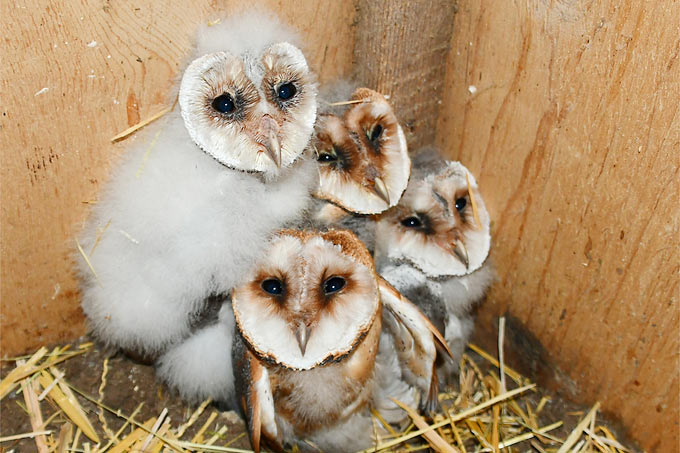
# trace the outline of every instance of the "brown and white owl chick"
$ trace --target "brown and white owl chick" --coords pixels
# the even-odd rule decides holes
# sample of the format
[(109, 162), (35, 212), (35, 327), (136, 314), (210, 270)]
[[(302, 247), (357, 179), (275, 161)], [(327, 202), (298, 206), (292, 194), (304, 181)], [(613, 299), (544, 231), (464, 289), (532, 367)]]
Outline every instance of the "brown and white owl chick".
[(352, 213), (361, 214), (377, 214), (397, 204), (407, 186), (411, 167), (405, 136), (391, 107), (382, 94), (367, 88), (357, 88), (350, 99), (359, 103), (350, 105), (341, 117), (328, 113), (319, 115), (315, 129), (315, 136), (312, 141), (319, 165), (319, 186), (316, 192), (316, 197), (330, 202)]
[[(232, 298), (237, 330), (233, 352), (237, 399), (244, 412), (254, 450), (259, 451), (262, 442), (277, 450), (296, 445), (303, 450), (311, 449), (309, 442), (324, 451), (353, 451), (373, 445), (373, 427), (369, 408), (393, 406), (390, 396), (414, 405), (432, 402), (436, 379), (434, 371), (436, 330), (415, 306), (401, 298), (389, 284), (377, 278), (370, 255), (355, 235), (348, 231), (336, 230), (320, 233), (286, 230), (272, 241), (270, 252), (244, 283), (233, 291)], [(391, 326), (383, 330), (383, 315)]]
[[(379, 273), (419, 307), (443, 333), (455, 357), (460, 358), (473, 328), (472, 305), (483, 297), (493, 278), (493, 270), (487, 259), (490, 247), (489, 216), (474, 177), (461, 163), (443, 160), (435, 150), (425, 150), (415, 155), (413, 174), (406, 192), (398, 205), (381, 215), (376, 227), (376, 266)], [(442, 371), (441, 380), (448, 383), (458, 368), (447, 366)]]

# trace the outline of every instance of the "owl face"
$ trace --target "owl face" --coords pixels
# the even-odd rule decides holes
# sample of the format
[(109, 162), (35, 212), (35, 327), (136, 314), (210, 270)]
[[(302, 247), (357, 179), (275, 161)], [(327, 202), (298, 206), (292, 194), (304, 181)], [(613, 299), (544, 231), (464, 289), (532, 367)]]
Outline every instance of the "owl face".
[(193, 61), (185, 71), (180, 87), (179, 102), (185, 125), (193, 141), (202, 149), (221, 163), (234, 169), (270, 173), (277, 173), (279, 168), (288, 166), (299, 156), (309, 141), (316, 115), (316, 88), (304, 57), (299, 49), (285, 41), (270, 45), (256, 55), (247, 50), (240, 54), (223, 51), (206, 54)]
[(355, 104), (346, 111), (342, 118), (332, 115), (323, 115), (319, 118), (316, 135), (313, 142), (319, 164), (320, 183), (316, 196), (330, 201), (351, 212), (363, 214), (375, 214), (397, 204), (407, 185), (410, 172), (410, 161), (404, 134), (391, 107), (382, 95), (370, 89), (360, 88), (354, 92), (352, 99), (364, 102)]
[[(376, 227), (377, 248), (391, 259), (398, 260), (407, 260), (431, 277), (468, 274), (478, 269), (486, 259), (490, 248), (489, 217), (473, 175), (459, 162), (447, 162), (444, 168), (410, 184), (399, 205), (382, 215)], [(473, 203), (476, 203), (479, 225), (474, 215)]]
[(256, 267), (244, 284), (233, 291), (232, 298), (236, 322), (242, 336), (259, 358), (292, 369), (307, 370), (324, 363), (342, 360), (358, 345), (374, 323), (380, 306), (375, 272), (370, 256), (359, 240), (350, 231), (331, 231), (324, 233), (283, 231), (273, 240), (267, 257)]

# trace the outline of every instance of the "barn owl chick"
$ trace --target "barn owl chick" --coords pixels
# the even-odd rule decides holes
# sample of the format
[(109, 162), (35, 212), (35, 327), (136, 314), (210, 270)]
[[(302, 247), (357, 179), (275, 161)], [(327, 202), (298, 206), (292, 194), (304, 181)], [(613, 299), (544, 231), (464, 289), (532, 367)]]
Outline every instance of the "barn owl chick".
[[(262, 442), (277, 450), (296, 445), (303, 450), (310, 450), (309, 442), (324, 451), (353, 451), (373, 445), (370, 407), (394, 406), (389, 396), (416, 406), (421, 399), (431, 403), (436, 382), (434, 370), (436, 330), (414, 305), (400, 297), (388, 283), (377, 279), (370, 255), (358, 238), (349, 231), (339, 230), (317, 233), (286, 230), (273, 240), (269, 254), (231, 295), (238, 334), (233, 348), (237, 397), (245, 415), (253, 448), (258, 452)], [(390, 328), (382, 328), (384, 318)]]
[[(424, 312), (443, 333), (455, 357), (460, 357), (473, 330), (472, 305), (482, 298), (493, 278), (493, 271), (487, 259), (490, 247), (489, 217), (474, 177), (461, 163), (443, 160), (435, 150), (427, 150), (416, 154), (412, 179), (400, 203), (380, 217), (376, 227), (376, 266), (381, 275), (421, 308)], [(441, 381), (448, 382), (458, 368), (447, 365), (442, 369)]]
[[(168, 355), (160, 372), (172, 385), (193, 378), (197, 384), (188, 396), (214, 388), (226, 394), (234, 379), (222, 374), (218, 382), (202, 373), (175, 372), (181, 360), (191, 361), (197, 351), (230, 351), (232, 334), (211, 326), (193, 331), (206, 309), (206, 301), (228, 293), (263, 251), (272, 233), (297, 217), (305, 209), (317, 174), (313, 161), (302, 155), (312, 133), (316, 112), (316, 85), (302, 53), (291, 43), (294, 38), (277, 21), (262, 14), (232, 18), (201, 32), (194, 59), (184, 72), (179, 88), (179, 110), (166, 115), (132, 143), (122, 163), (100, 195), (80, 242), (85, 258), (78, 263), (82, 280), (83, 308), (95, 334), (109, 345), (131, 351), (153, 359), (164, 352)], [(228, 354), (221, 363), (231, 360)]]
[(351, 100), (360, 102), (352, 105), (346, 110), (342, 118), (331, 114), (320, 115), (312, 145), (316, 153), (319, 166), (319, 186), (315, 195), (319, 198), (329, 201), (352, 213), (365, 214), (377, 214), (397, 204), (407, 185), (410, 172), (410, 161), (404, 134), (390, 105), (381, 94), (366, 88), (359, 88), (353, 93)]
[[(323, 226), (349, 229), (356, 233), (372, 252), (373, 248), (375, 221), (370, 215), (379, 213), (397, 204), (407, 184), (410, 173), (410, 160), (403, 132), (391, 107), (382, 94), (366, 88), (352, 89), (348, 83), (337, 82), (324, 89), (321, 105), (322, 109), (316, 124), (311, 146), (316, 154), (319, 167), (319, 182), (312, 209), (312, 219)], [(336, 99), (354, 102), (348, 106), (334, 106), (327, 101)]]

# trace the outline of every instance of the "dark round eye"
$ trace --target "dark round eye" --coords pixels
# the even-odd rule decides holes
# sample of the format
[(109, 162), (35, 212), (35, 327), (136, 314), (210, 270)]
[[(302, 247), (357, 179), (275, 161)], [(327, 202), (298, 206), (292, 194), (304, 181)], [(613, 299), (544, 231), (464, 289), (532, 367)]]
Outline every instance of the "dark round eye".
[(288, 82), (278, 87), (277, 94), (280, 99), (287, 100), (291, 98), (296, 94), (297, 90), (293, 83)]
[(461, 212), (465, 208), (467, 204), (467, 200), (465, 197), (461, 197), (461, 198), (456, 199), (455, 204), (457, 211)]
[(404, 227), (411, 228), (417, 228), (422, 226), (422, 223), (420, 219), (416, 216), (412, 216), (402, 220), (401, 223)]
[(235, 105), (232, 98), (229, 94), (223, 94), (215, 98), (214, 98), (211, 105), (217, 111), (221, 113), (230, 113), (235, 109)]
[(283, 283), (279, 280), (274, 278), (270, 278), (263, 281), (261, 284), (262, 289), (266, 292), (272, 295), (280, 295), (283, 293), (284, 287)]
[(324, 293), (327, 295), (335, 293), (339, 291), (344, 288), (346, 284), (346, 280), (343, 277), (335, 276), (331, 277), (324, 282)]
[(372, 130), (369, 137), (371, 141), (376, 141), (380, 136), (383, 130), (383, 128), (380, 124), (376, 124)]
[(329, 153), (323, 152), (319, 154), (317, 159), (318, 161), (323, 163), (332, 162), (337, 160), (337, 157)]

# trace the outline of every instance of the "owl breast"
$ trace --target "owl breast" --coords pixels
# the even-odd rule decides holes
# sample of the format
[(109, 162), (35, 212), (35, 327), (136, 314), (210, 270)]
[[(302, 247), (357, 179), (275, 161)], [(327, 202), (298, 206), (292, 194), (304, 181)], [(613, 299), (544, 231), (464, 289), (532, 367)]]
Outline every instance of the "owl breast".
[(321, 429), (335, 425), (365, 408), (371, 395), (374, 381), (374, 369), (375, 359), (378, 351), (381, 322), (378, 316), (369, 331), (355, 350), (340, 361), (302, 371), (273, 366), (269, 370), (276, 410), (277, 414), (291, 425), (297, 436), (306, 437)]

